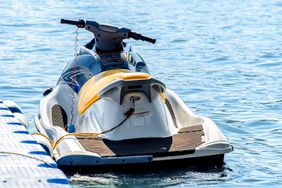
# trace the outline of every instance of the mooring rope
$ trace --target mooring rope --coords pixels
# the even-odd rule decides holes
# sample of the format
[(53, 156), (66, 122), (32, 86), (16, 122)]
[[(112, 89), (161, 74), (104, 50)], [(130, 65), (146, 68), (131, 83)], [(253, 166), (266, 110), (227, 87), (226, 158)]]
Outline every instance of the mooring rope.
[(125, 114), (126, 118), (119, 123), (119, 124), (110, 129), (103, 131), (99, 133), (68, 133), (60, 137), (54, 142), (47, 136), (41, 133), (32, 133), (32, 135), (39, 135), (47, 139), (50, 143), (53, 150), (54, 151), (57, 147), (61, 141), (67, 137), (73, 136), (78, 137), (84, 137), (99, 138), (103, 134), (108, 133), (114, 130), (122, 125), (125, 121), (129, 119), (134, 112), (134, 105), (133, 103), (133, 107), (128, 110)]
[(18, 152), (8, 151), (0, 151), (0, 154), (13, 155), (17, 155), (25, 157), (39, 161), (44, 163), (51, 167), (53, 167), (50, 163), (44, 160), (37, 157), (35, 157), (31, 155)]

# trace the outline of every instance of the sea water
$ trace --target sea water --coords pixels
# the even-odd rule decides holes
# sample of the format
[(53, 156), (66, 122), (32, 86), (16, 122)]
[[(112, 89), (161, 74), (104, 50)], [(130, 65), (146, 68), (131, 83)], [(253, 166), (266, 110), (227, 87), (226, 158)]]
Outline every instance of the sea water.
[[(33, 117), (36, 113), (43, 91), (55, 85), (65, 65), (73, 58), (75, 38), (75, 27), (59, 24), (60, 18), (71, 19), (88, 19), (128, 28), (157, 39), (157, 43), (153, 45), (145, 42), (128, 40), (135, 50), (142, 54), (153, 75), (165, 83), (170, 88), (175, 91), (194, 112), (202, 116), (208, 116), (215, 121), (234, 147), (235, 151), (226, 155), (224, 169), (219, 171), (195, 172), (183, 169), (179, 170), (164, 170), (160, 172), (154, 172), (127, 174), (119, 173), (99, 173), (87, 175), (76, 174), (69, 177), (74, 187), (128, 187), (132, 186), (149, 187), (212, 186), (217, 187), (257, 187), (282, 186), (282, 47), (282, 2), (278, 0), (240, 0), (236, 1), (226, 0), (187, 0), (137, 1), (131, 0), (125, 1), (119, 0), (107, 1), (41, 0), (8, 0), (0, 2), (0, 98), (12, 100), (19, 104), (28, 118), (31, 130), (34, 129)], [(78, 45), (83, 45), (91, 39), (92, 35), (80, 29)]]

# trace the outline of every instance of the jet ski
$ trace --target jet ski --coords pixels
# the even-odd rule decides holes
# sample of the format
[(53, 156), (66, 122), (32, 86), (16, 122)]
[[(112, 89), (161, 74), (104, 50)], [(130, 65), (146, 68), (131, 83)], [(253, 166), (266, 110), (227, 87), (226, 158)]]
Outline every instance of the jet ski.
[(60, 168), (86, 168), (91, 169), (91, 167), (111, 168), (115, 166), (159, 165), (165, 168), (167, 164), (191, 165), (224, 165), (224, 154), (233, 151), (232, 146), (217, 126), (210, 118), (196, 116), (178, 96), (161, 81), (151, 75), (147, 66), (142, 57), (129, 46), (124, 40), (132, 39), (155, 43), (155, 39), (141, 35), (126, 28), (121, 28), (106, 24), (100, 24), (94, 21), (86, 21), (82, 20), (76, 21), (62, 19), (60, 23), (74, 25), (78, 28), (82, 28), (94, 34), (94, 38), (87, 44), (81, 47), (73, 60), (64, 69), (58, 81), (56, 86), (45, 91), (40, 102), (39, 110), (34, 119), (38, 133), (34, 136), (54, 158)]

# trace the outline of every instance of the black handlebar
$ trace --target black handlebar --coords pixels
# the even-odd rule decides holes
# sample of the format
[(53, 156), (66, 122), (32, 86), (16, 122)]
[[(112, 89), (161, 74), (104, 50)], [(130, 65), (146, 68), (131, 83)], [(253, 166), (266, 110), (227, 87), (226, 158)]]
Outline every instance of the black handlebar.
[(157, 39), (150, 38), (137, 33), (133, 32), (130, 31), (128, 35), (129, 37), (135, 39), (136, 40), (140, 40), (149, 42), (155, 44), (156, 40)]
[[(128, 36), (130, 38), (132, 38), (136, 40), (140, 40), (149, 42), (155, 44), (156, 40), (157, 39), (150, 38), (134, 32), (129, 31)], [(84, 28), (86, 24), (87, 23), (83, 20), (75, 21), (71, 20), (61, 19), (61, 24), (64, 24), (75, 25), (80, 28)]]
[(75, 25), (80, 28), (84, 28), (85, 26), (85, 21), (83, 20), (75, 21), (71, 20), (61, 19), (61, 24), (64, 24)]

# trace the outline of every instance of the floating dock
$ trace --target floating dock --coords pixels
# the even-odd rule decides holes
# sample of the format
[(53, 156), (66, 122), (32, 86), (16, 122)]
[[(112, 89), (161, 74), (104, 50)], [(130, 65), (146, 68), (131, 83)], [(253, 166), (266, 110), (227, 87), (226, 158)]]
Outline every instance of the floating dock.
[(47, 153), (43, 148), (43, 147), (36, 142), (32, 135), (30, 135), (24, 125), (16, 118), (8, 107), (4, 105), (0, 98), (0, 187), (37, 187), (35, 188), (44, 187), (70, 187), (68, 178), (65, 175), (61, 170), (57, 168), (55, 161)]

